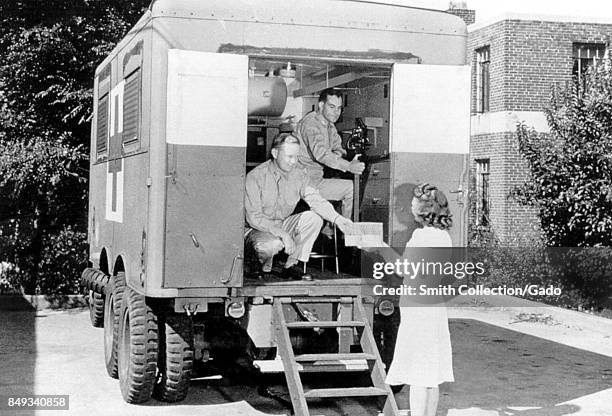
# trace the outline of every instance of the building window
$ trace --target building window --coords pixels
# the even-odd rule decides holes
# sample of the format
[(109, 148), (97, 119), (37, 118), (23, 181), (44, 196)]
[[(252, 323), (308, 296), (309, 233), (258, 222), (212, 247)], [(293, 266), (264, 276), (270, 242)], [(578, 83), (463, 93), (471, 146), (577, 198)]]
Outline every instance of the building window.
[(476, 161), (476, 175), (477, 173), (476, 182), (476, 224), (482, 226), (488, 226), (490, 222), (489, 221), (490, 210), (489, 193), (490, 163), (489, 159), (480, 159)]
[(476, 110), (478, 113), (489, 112), (490, 90), (490, 72), (489, 68), (490, 60), (490, 47), (488, 46), (476, 50)]
[(606, 48), (605, 44), (589, 43), (573, 43), (573, 51), (572, 56), (573, 64), (572, 75), (576, 78), (578, 82), (582, 82), (584, 75), (588, 70), (590, 68), (603, 60), (606, 52)]

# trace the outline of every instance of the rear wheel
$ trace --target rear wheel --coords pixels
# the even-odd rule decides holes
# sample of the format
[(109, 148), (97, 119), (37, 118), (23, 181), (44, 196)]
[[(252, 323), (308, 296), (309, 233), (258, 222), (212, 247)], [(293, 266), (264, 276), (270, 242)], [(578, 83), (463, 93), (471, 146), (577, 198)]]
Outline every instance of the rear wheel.
[(148, 304), (144, 296), (125, 286), (124, 297), (122, 303), (119, 328), (118, 347), (118, 369), (121, 393), (126, 403), (141, 403), (147, 401), (151, 396), (155, 381), (158, 357), (158, 326), (156, 314)]
[(89, 290), (88, 297), (88, 303), (89, 307), (90, 319), (92, 326), (99, 328), (104, 327), (104, 318), (105, 300), (105, 296), (96, 292)]
[[(101, 293), (104, 289), (104, 285), (108, 282), (108, 276), (103, 272), (98, 269), (91, 268), (87, 268), (82, 272), (81, 283), (84, 287), (83, 293), (86, 297), (89, 308), (91, 324), (95, 327), (103, 328), (104, 322), (105, 296)], [(90, 289), (92, 286), (95, 291)]]
[(187, 316), (174, 314), (160, 319), (159, 325), (160, 335), (160, 350), (158, 362), (158, 376), (153, 395), (160, 400), (168, 402), (174, 402), (181, 401), (186, 397), (194, 359), (193, 334), (191, 319)]
[(118, 378), (118, 369), (117, 358), (119, 331), (119, 325), (123, 295), (125, 288), (125, 274), (122, 271), (112, 278), (108, 288), (105, 305), (104, 316), (104, 342), (105, 364), (108, 375), (113, 378)]

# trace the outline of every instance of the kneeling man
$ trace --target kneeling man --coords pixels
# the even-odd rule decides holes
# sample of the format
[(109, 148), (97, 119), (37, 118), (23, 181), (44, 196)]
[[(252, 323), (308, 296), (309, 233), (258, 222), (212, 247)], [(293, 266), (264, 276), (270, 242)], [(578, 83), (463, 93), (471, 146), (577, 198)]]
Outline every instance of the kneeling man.
[[(246, 238), (246, 247), (254, 249), (261, 264), (263, 272), (270, 272), (274, 255), (284, 250), (288, 257), (284, 270), (284, 277), (295, 279), (303, 277), (299, 261), (307, 262), (314, 243), (321, 229), (324, 219), (334, 223), (344, 232), (352, 225), (352, 221), (338, 214), (330, 203), (322, 197), (317, 189), (313, 187), (305, 170), (297, 167), (300, 148), (298, 139), (290, 134), (283, 134), (274, 139), (271, 152), (272, 158), (253, 169), (246, 177), (245, 203), (246, 219), (249, 227)], [(312, 209), (295, 215), (291, 215), (300, 199), (304, 200)]]

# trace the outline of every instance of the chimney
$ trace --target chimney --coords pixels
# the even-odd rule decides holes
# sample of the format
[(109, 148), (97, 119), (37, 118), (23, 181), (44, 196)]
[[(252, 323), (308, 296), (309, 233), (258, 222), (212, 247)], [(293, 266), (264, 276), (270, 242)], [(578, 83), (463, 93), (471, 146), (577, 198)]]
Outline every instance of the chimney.
[(471, 10), (467, 9), (467, 2), (463, 1), (450, 1), (448, 10), (446, 12), (457, 16), (463, 19), (467, 25), (473, 24), (475, 21), (475, 10)]

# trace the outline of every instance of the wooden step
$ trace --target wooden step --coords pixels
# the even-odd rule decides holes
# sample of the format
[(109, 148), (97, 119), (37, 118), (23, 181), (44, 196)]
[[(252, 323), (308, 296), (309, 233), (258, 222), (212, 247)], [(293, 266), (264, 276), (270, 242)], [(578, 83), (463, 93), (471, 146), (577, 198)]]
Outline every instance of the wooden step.
[[(362, 359), (358, 360), (354, 360), (331, 361), (311, 361), (299, 363), (296, 363), (296, 368), (298, 372), (305, 373), (343, 372), (358, 372), (369, 371), (370, 367), (367, 360)], [(285, 369), (281, 360), (255, 360), (254, 365), (263, 373), (284, 373)]]
[(290, 322), (286, 323), (287, 328), (293, 329), (300, 328), (328, 328), (351, 327), (363, 327), (365, 326), (364, 322), (358, 321), (313, 321), (315, 322), (307, 321), (299, 321), (297, 322)]
[(326, 361), (331, 361), (354, 360), (373, 360), (376, 358), (374, 354), (358, 353), (320, 353), (318, 354), (306, 354), (296, 355), (295, 358), (296, 362), (303, 362)]
[(352, 387), (348, 388), (337, 388), (315, 389), (308, 390), (304, 394), (305, 398), (320, 398), (343, 397), (355, 397), (378, 396), (387, 396), (388, 394), (386, 390), (375, 387)]

